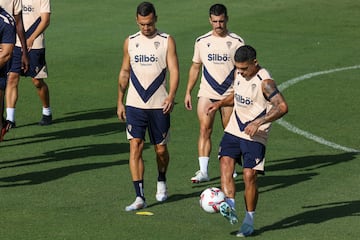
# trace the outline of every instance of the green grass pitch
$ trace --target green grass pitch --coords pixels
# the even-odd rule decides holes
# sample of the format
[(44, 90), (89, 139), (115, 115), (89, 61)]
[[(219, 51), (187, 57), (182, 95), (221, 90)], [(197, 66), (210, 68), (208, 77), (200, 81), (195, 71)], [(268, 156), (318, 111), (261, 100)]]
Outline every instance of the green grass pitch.
[[(152, 216), (140, 216), (124, 211), (124, 207), (135, 199), (128, 166), (128, 145), (123, 125), (116, 117), (117, 79), (121, 63), (123, 39), (138, 30), (135, 20), (136, 1), (124, 0), (83, 1), (53, 0), (51, 24), (46, 34), (50, 92), (55, 124), (43, 128), (37, 125), (41, 115), (40, 102), (29, 79), (21, 79), (16, 116), (17, 128), (9, 132), (0, 144), (0, 240), (60, 240), (177, 239), (232, 239), (240, 224), (232, 226), (218, 214), (208, 214), (200, 209), (198, 202), (200, 192), (209, 186), (220, 186), (217, 147), (222, 134), (218, 117), (213, 135), (213, 148), (210, 165), (210, 183), (193, 185), (189, 179), (198, 168), (197, 153), (198, 122), (195, 111), (188, 111), (182, 106), (195, 37), (209, 31), (208, 10), (213, 1), (154, 1), (159, 16), (157, 27), (175, 37), (180, 63), (181, 81), (176, 100), (177, 104), (172, 115), (172, 137), (169, 147), (171, 158), (168, 175), (169, 200), (160, 204), (155, 201), (156, 179), (157, 175), (153, 147), (147, 143), (144, 151), (145, 167), (145, 193)], [(316, 239), (358, 239), (360, 207), (359, 183), (360, 157), (356, 152), (339, 149), (333, 146), (340, 146), (355, 150), (360, 150), (359, 128), (360, 48), (360, 5), (358, 1), (342, 0), (236, 1), (224, 0), (230, 17), (228, 28), (241, 36), (258, 50), (258, 59), (263, 66), (268, 68), (279, 85), (307, 74), (325, 71), (331, 72), (307, 78), (286, 88), (283, 92), (289, 104), (289, 114), (282, 119), (291, 125), (290, 130), (275, 122), (267, 149), (266, 175), (259, 178), (260, 195), (255, 222), (256, 233), (251, 239)], [(243, 185), (240, 174), (236, 181), (238, 192), (236, 198), (239, 217), (243, 217)], [(359, 67), (341, 71), (333, 70), (350, 66)], [(309, 136), (319, 137), (320, 141), (313, 141)], [(197, 88), (193, 93), (194, 105), (196, 93)], [(303, 130), (297, 133), (293, 129)]]

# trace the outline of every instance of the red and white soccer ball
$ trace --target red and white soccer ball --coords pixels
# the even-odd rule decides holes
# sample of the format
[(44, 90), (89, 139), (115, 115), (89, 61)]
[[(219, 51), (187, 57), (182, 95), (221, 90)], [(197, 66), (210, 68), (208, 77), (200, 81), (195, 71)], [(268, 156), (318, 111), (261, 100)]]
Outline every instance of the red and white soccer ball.
[(215, 187), (211, 187), (206, 189), (200, 194), (200, 201), (199, 199), (200, 207), (206, 212), (211, 213), (215, 213), (219, 212), (220, 204), (225, 201), (225, 195), (221, 190), (221, 189)]

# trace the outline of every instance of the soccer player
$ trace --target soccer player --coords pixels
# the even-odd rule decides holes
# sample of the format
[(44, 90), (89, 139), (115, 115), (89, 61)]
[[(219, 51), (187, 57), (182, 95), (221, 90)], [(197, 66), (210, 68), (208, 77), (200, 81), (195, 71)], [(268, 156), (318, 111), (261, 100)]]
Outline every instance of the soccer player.
[[(4, 67), (11, 57), (15, 42), (16, 36), (15, 20), (13, 18), (5, 9), (0, 6), (0, 62), (0, 78), (2, 79), (6, 79), (7, 71), (6, 72), (6, 67)], [(1, 89), (5, 88), (5, 83), (0, 81)], [(1, 108), (3, 104), (3, 100), (1, 97), (0, 102)], [(0, 121), (0, 129), (2, 129), (3, 121)], [(0, 134), (0, 142), (1, 142), (3, 138), (2, 134)]]
[(42, 117), (38, 125), (50, 125), (52, 122), (52, 114), (50, 106), (49, 91), (48, 86), (44, 80), (44, 79), (48, 77), (45, 56), (45, 31), (50, 23), (50, 0), (22, 0), (23, 7), (22, 16), (24, 24), (26, 41), (30, 62), (30, 66), (27, 72), (23, 72), (21, 65), (21, 55), (22, 53), (20, 40), (18, 39), (16, 44), (11, 62), (6, 90), (6, 111), (7, 115), (6, 119), (7, 125), (6, 131), (15, 126), (15, 109), (18, 96), (18, 88), (20, 77), (20, 75), (32, 78), (32, 81), (36, 89), (42, 103)]
[[(209, 14), (209, 22), (212, 27), (211, 31), (197, 38), (195, 44), (194, 49), (193, 62), (190, 68), (186, 92), (184, 102), (186, 109), (192, 110), (191, 92), (195, 85), (202, 69), (200, 87), (198, 95), (197, 113), (200, 127), (198, 142), (198, 159), (200, 170), (190, 179), (194, 183), (209, 181), (208, 164), (212, 146), (211, 137), (215, 116), (215, 112), (207, 113), (206, 110), (212, 102), (221, 100), (232, 93), (234, 62), (233, 57), (236, 49), (244, 44), (244, 40), (234, 33), (230, 32), (227, 28), (228, 17), (226, 7), (221, 4), (215, 4), (210, 7)], [(220, 113), (223, 129), (227, 124), (232, 110), (232, 106), (225, 106), (220, 108)]]
[[(148, 129), (150, 141), (154, 146), (156, 157), (158, 173), (156, 199), (161, 202), (166, 200), (168, 196), (166, 182), (166, 173), (169, 162), (169, 153), (167, 147), (169, 138), (170, 118), (170, 114), (174, 106), (174, 100), (179, 82), (179, 68), (175, 42), (173, 38), (169, 35), (160, 31), (156, 28), (157, 16), (153, 3), (143, 2), (138, 5), (136, 15), (136, 21), (139, 27), (140, 31), (130, 36), (124, 41), (123, 50), (123, 59), (118, 81), (118, 103), (117, 110), (118, 118), (123, 121), (126, 120), (126, 130), (130, 145), (130, 153), (129, 162), (132, 179), (136, 195), (135, 201), (124, 209), (130, 211), (141, 209), (146, 207), (144, 191), (144, 163), (142, 155), (144, 145), (146, 128)], [(169, 71), (169, 78), (168, 91), (166, 76)], [(123, 104), (126, 91), (127, 89), (126, 106)]]
[[(4, 70), (3, 69), (3, 66), (9, 61), (12, 55), (12, 51), (14, 47), (16, 36), (15, 24), (15, 20), (12, 17), (5, 9), (0, 6), (0, 59), (0, 69)], [(4, 74), (3, 70), (1, 73)]]
[(245, 216), (237, 236), (241, 237), (251, 235), (254, 230), (254, 219), (255, 211), (258, 199), (257, 176), (258, 173), (263, 174), (265, 161), (265, 146), (267, 141), (270, 128), (272, 122), (280, 118), (288, 112), (288, 106), (283, 96), (279, 91), (274, 81), (267, 70), (259, 65), (256, 54), (256, 50), (248, 44), (239, 48), (235, 54), (235, 69), (234, 93), (222, 100), (212, 103), (208, 110), (209, 114), (223, 106), (234, 105), (234, 110), (232, 113), (228, 124), (225, 128), (218, 155), (220, 160), (221, 182), (221, 187), (226, 196), (226, 201), (220, 205), (220, 212), (225, 217), (233, 224), (238, 221), (235, 210), (235, 195), (236, 191), (235, 182), (232, 176), (236, 163), (242, 164), (243, 169), (243, 179), (245, 187), (244, 193), (245, 207), (246, 209)]
[[(27, 50), (25, 36), (24, 28), (22, 18), (22, 4), (21, 0), (0, 0), (0, 6), (15, 19), (16, 27), (16, 32), (22, 47), (22, 53), (21, 58), (22, 69), (25, 73), (28, 70), (29, 66), (28, 52)], [(3, 74), (0, 78), (0, 102), (1, 124), (1, 133), (0, 139), (2, 140), (6, 132), (8, 127), (12, 126), (8, 125), (3, 116), (4, 110), (4, 100), (5, 90), (7, 79), (7, 74)], [(10, 66), (5, 66), (0, 70), (7, 73), (9, 69), (7, 68)]]

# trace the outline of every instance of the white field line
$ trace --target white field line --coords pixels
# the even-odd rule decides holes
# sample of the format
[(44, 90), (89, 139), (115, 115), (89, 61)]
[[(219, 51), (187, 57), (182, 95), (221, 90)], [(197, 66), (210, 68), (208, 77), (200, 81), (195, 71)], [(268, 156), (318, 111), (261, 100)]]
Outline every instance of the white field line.
[[(341, 150), (347, 152), (360, 152), (359, 150), (351, 148), (346, 147), (326, 140), (322, 138), (300, 129), (293, 125), (282, 119), (280, 119), (276, 121), (278, 124), (282, 126), (286, 129), (292, 132), (300, 135), (306, 138), (327, 146), (336, 149)], [(354, 65), (356, 66), (351, 66), (347, 67), (332, 69), (324, 71), (317, 72), (306, 74), (302, 76), (291, 79), (279, 85), (278, 87), (280, 91), (284, 91), (287, 88), (299, 82), (319, 75), (330, 74), (336, 72), (356, 69), (360, 68), (360, 65)]]

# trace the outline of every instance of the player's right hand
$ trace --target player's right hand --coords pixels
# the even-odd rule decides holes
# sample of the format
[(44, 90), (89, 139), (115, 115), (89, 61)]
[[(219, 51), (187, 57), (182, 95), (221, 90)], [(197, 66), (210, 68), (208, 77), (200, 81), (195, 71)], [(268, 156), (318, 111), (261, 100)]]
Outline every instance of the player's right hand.
[(125, 106), (122, 104), (118, 104), (117, 111), (118, 119), (122, 121), (126, 121), (126, 117)]
[(188, 110), (192, 110), (192, 109), (191, 95), (190, 94), (186, 94), (185, 96), (184, 105), (185, 103), (185, 108)]

